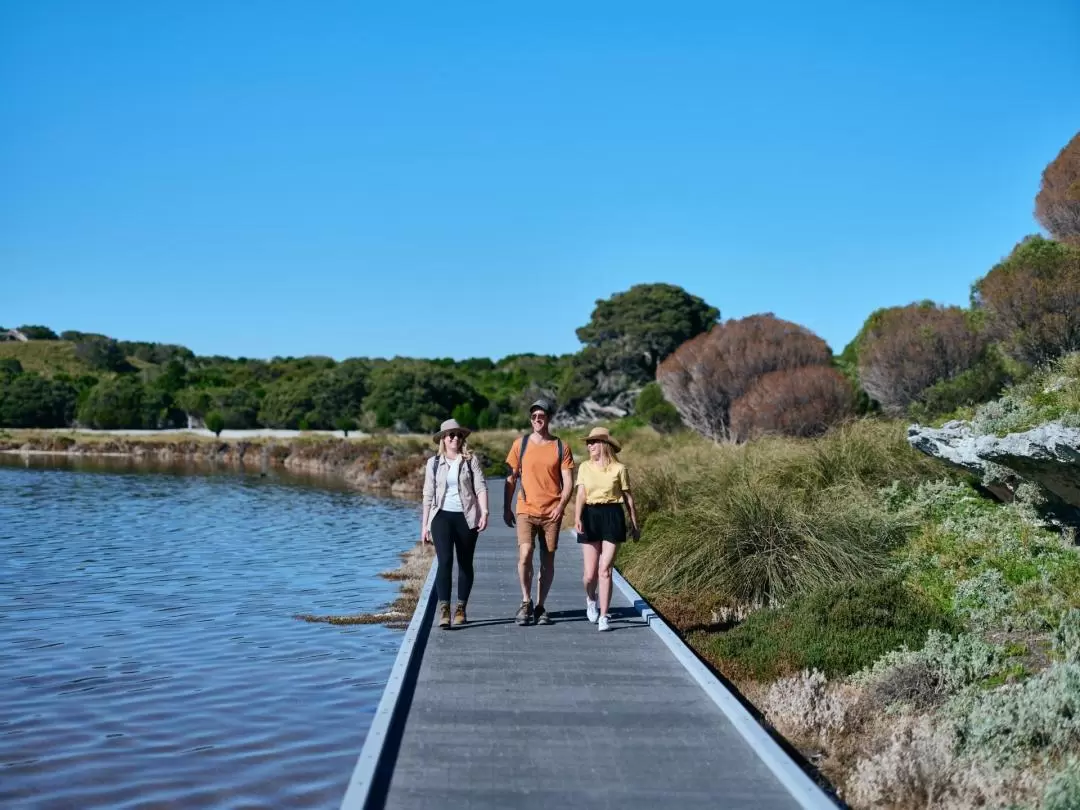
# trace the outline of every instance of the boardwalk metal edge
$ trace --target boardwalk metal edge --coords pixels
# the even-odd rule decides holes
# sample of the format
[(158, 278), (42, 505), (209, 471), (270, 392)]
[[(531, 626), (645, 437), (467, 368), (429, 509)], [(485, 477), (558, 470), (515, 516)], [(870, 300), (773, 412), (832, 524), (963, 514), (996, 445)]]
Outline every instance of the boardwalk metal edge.
[(434, 607), (434, 586), (436, 566), (433, 560), (418, 599), (417, 606), (406, 630), (394, 664), (353, 771), (347, 790), (340, 806), (341, 810), (368, 810), (380, 806), (385, 797), (373, 796), (373, 788), (379, 779), (388, 777), (386, 757), (390, 752), (386, 745), (393, 736), (394, 727), (402, 722), (402, 697), (413, 685), (425, 640), (421, 638), (422, 631), (428, 630)]
[(735, 729), (804, 810), (837, 810), (838, 806), (791, 758), (719, 679), (704, 665), (681, 639), (617, 570), (613, 570), (613, 582), (674, 656), (725, 715)]

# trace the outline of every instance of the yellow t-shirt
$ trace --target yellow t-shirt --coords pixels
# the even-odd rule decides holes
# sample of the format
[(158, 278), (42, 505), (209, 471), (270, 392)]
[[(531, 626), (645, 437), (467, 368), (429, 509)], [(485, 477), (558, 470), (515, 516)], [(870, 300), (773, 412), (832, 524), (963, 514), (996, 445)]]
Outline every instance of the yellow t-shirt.
[(605, 468), (601, 468), (590, 460), (586, 460), (580, 466), (578, 476), (577, 485), (585, 487), (586, 503), (594, 505), (600, 504), (623, 503), (623, 495), (630, 490), (630, 486), (626, 467), (620, 462), (611, 462)]

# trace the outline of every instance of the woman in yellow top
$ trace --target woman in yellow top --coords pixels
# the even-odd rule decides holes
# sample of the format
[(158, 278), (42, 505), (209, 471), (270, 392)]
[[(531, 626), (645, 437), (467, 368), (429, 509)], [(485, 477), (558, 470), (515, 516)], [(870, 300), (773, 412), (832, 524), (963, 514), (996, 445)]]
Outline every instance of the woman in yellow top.
[[(638, 535), (637, 519), (626, 468), (615, 455), (621, 448), (605, 428), (597, 427), (585, 438), (590, 458), (579, 467), (575, 508), (575, 527), (583, 552), (583, 579), (586, 595), (586, 612), (589, 621), (597, 623), (599, 632), (609, 630), (609, 612), (612, 584), (612, 570), (619, 543), (624, 542), (628, 533), (622, 503), (626, 504), (630, 518), (630, 531), (635, 540)], [(599, 606), (596, 600), (599, 583)]]

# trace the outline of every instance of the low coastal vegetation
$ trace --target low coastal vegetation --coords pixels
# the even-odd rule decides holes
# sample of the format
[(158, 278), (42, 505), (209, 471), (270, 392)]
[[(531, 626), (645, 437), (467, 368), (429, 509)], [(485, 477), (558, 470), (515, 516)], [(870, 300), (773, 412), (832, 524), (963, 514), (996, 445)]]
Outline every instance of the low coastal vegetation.
[[(628, 546), (619, 561), (622, 571), (678, 629), (691, 646), (753, 701), (776, 729), (804, 751), (855, 808), (1080, 808), (1080, 562), (1074, 529), (1044, 526), (1031, 502), (1039, 496), (1031, 484), (1010, 504), (995, 502), (977, 480), (915, 451), (906, 443), (906, 422), (870, 418), (843, 425), (815, 439), (765, 438), (742, 445), (718, 444), (687, 434), (674, 444), (643, 433), (627, 440), (624, 456), (632, 465), (639, 508), (645, 518), (642, 542)], [(1075, 393), (1080, 383), (1080, 355), (1071, 353), (970, 413), (989, 432), (1028, 428), (1048, 418), (1071, 425), (1080, 419)]]

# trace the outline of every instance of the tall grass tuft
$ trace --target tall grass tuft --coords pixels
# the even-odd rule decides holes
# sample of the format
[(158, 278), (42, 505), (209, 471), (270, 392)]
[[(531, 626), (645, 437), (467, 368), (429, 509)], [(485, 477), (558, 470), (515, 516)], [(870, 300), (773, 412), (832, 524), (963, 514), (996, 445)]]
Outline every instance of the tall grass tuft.
[(905, 538), (912, 525), (909, 517), (883, 509), (876, 491), (894, 479), (912, 484), (937, 467), (908, 447), (901, 425), (861, 422), (842, 427), (817, 440), (766, 439), (743, 446), (686, 446), (644, 464), (633, 485), (645, 521), (645, 543), (623, 555), (623, 571), (647, 593), (692, 599), (739, 609), (780, 604), (822, 586), (882, 574), (891, 566), (889, 552)]

